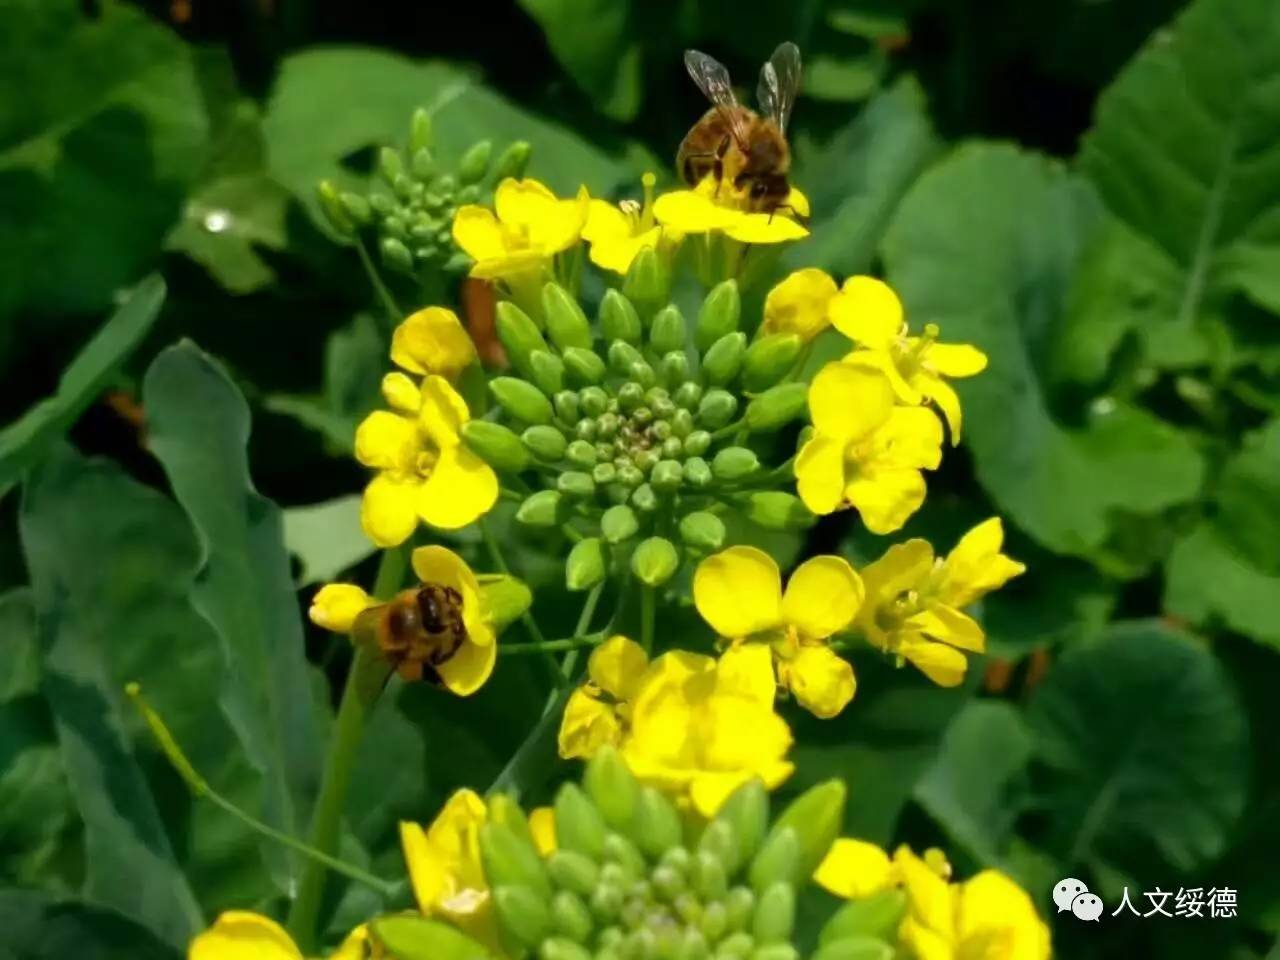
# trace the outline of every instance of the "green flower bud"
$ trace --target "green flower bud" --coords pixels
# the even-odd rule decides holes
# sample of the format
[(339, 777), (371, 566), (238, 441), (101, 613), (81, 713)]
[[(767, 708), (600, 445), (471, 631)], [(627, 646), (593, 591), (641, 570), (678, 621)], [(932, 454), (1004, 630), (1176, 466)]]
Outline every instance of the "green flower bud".
[(697, 511), (685, 515), (679, 522), (679, 533), (684, 544), (692, 549), (710, 552), (719, 549), (723, 544), (726, 534), (724, 523), (715, 515), (706, 511)]
[(724, 900), (726, 908), (729, 929), (733, 931), (743, 931), (749, 926), (754, 914), (756, 898), (751, 889), (743, 886), (737, 886), (730, 890)]
[(412, 152), (411, 157), (411, 166), (412, 176), (420, 182), (428, 182), (437, 171), (435, 160), (429, 148), (424, 147)]
[(656, 373), (648, 363), (643, 361), (632, 363), (627, 373), (631, 380), (639, 385), (646, 390), (652, 387), (657, 381)]
[(707, 486), (712, 482), (713, 476), (710, 467), (702, 457), (688, 457), (684, 462), (684, 478), (686, 483), (695, 488), (702, 488)]
[(734, 380), (742, 366), (746, 350), (746, 336), (741, 331), (723, 335), (708, 348), (703, 357), (702, 369), (706, 381), (713, 386), (725, 386)]
[(556, 428), (548, 425), (540, 425), (527, 428), (522, 434), (520, 438), (523, 445), (531, 452), (540, 459), (547, 462), (554, 462), (560, 460), (565, 454), (567, 446), (567, 441), (564, 435)]
[[(461, 188), (456, 195), (456, 205), (473, 204), (478, 203), (481, 198), (481, 187), (477, 184), (471, 184)], [(451, 211), (450, 219), (453, 215)]]
[(551, 281), (542, 288), (541, 301), (546, 320), (547, 330), (554, 344), (562, 350), (572, 347), (590, 350), (592, 339), (589, 323), (580, 305), (563, 287)]
[(627, 382), (621, 385), (617, 393), (619, 407), (625, 412), (629, 413), (635, 410), (643, 403), (644, 391), (639, 384)]
[(733, 394), (721, 389), (712, 389), (703, 396), (698, 408), (698, 420), (701, 425), (710, 429), (716, 429), (729, 423), (735, 414), (738, 406), (737, 398)]
[(662, 866), (652, 871), (652, 881), (656, 892), (667, 902), (673, 902), (686, 888), (686, 879), (681, 873), (669, 867)]
[[(768, 826), (769, 806), (767, 791), (759, 780), (754, 779), (735, 790), (726, 800), (708, 829), (717, 824), (724, 823), (730, 827), (734, 845), (733, 851), (722, 851), (720, 855), (731, 875), (754, 857), (764, 838)], [(718, 549), (719, 544), (709, 549)]]
[(585, 386), (599, 383), (603, 380), (606, 370), (605, 363), (595, 352), (588, 349), (576, 347), (570, 347), (563, 352), (564, 363), (571, 377), (577, 384)]
[(694, 855), (692, 870), (693, 886), (704, 900), (718, 900), (724, 897), (728, 890), (728, 881), (725, 866), (717, 856), (703, 849)]
[(364, 197), (354, 193), (345, 192), (340, 195), (340, 201), (345, 212), (354, 223), (362, 226), (370, 224), (372, 217), (372, 212), (368, 200)]
[(651, 425), (650, 432), (655, 439), (662, 441), (670, 438), (671, 434), (671, 430), (670, 423), (662, 419), (658, 419)]
[(743, 932), (738, 932), (727, 937), (717, 946), (716, 957), (725, 960), (747, 960), (752, 954), (755, 944), (750, 934)]
[(493, 890), (495, 911), (503, 932), (513, 940), (525, 948), (535, 948), (552, 931), (552, 918), (543, 899), (531, 888), (520, 885), (502, 885)]
[(452, 196), (455, 190), (456, 186), (455, 178), (449, 174), (443, 174), (437, 178), (434, 184), (435, 190), (440, 193), (447, 196)]
[(559, 514), (562, 494), (554, 490), (542, 490), (532, 494), (521, 503), (516, 514), (516, 520), (528, 526), (541, 527), (551, 527), (560, 523)]
[(616, 886), (602, 883), (590, 895), (590, 908), (599, 921), (608, 923), (617, 918), (624, 905), (624, 895), (621, 889)]
[(578, 895), (563, 889), (554, 895), (551, 907), (551, 919), (557, 931), (565, 937), (576, 942), (585, 942), (594, 931), (595, 922), (587, 906)]
[(807, 407), (808, 384), (800, 382), (793, 382), (775, 386), (758, 395), (748, 403), (745, 413), (746, 424), (752, 432), (761, 432), (775, 430), (804, 415)]
[(697, 852), (707, 854), (719, 862), (725, 873), (726, 877), (733, 873), (738, 861), (738, 845), (733, 826), (728, 822), (717, 819), (705, 827), (697, 845)]
[(591, 472), (592, 478), (598, 486), (613, 484), (617, 479), (617, 467), (612, 462), (603, 462), (597, 464), (593, 467)]
[(726, 907), (722, 901), (713, 901), (704, 906), (699, 923), (699, 927), (706, 940), (711, 943), (716, 943), (724, 936), (728, 929), (728, 920)]
[(673, 397), (674, 401), (679, 407), (691, 411), (697, 409), (702, 398), (703, 392), (701, 385), (695, 382), (689, 381), (677, 386)]
[(595, 495), (595, 482), (589, 474), (579, 471), (566, 471), (558, 476), (556, 481), (558, 490), (567, 497), (578, 499), (585, 499)]
[(683, 449), (686, 454), (692, 456), (700, 456), (708, 451), (711, 443), (711, 434), (704, 430), (695, 430), (683, 439)]
[(485, 607), (488, 612), (493, 628), (499, 632), (527, 611), (532, 601), (532, 595), (527, 585), (515, 577), (504, 574), (489, 574), (480, 577), (480, 588)]
[(612, 440), (616, 435), (620, 426), (620, 421), (618, 415), (606, 412), (597, 418), (597, 433), (601, 440)]
[(547, 424), (553, 419), (553, 410), (550, 402), (545, 394), (532, 384), (524, 380), (511, 377), (499, 377), (490, 381), (489, 388), (495, 399), (505, 412), (517, 419), (533, 425)]
[(712, 472), (717, 479), (728, 481), (738, 480), (753, 474), (759, 467), (759, 460), (754, 451), (744, 447), (728, 447), (717, 452), (711, 463)]
[(704, 300), (697, 318), (695, 330), (695, 345), (699, 351), (704, 352), (713, 344), (724, 336), (738, 330), (740, 320), (741, 304), (739, 289), (735, 280), (730, 279), (722, 282), (712, 289)]
[(610, 289), (605, 294), (601, 301), (598, 317), (601, 333), (606, 343), (618, 340), (637, 345), (642, 337), (642, 324), (634, 306), (618, 290)]
[(583, 416), (597, 417), (606, 412), (608, 397), (604, 390), (597, 386), (587, 386), (580, 390), (578, 395)]
[(413, 269), (413, 258), (407, 246), (399, 240), (393, 237), (383, 237), (379, 244), (380, 255), (384, 264), (390, 269), (404, 273), (411, 273)]
[(513, 796), (503, 793), (497, 793), (489, 796), (486, 800), (489, 821), (501, 824), (514, 832), (524, 840), (532, 842), (532, 834), (528, 825), (528, 818)]
[(650, 246), (641, 249), (635, 257), (623, 281), (622, 292), (627, 298), (647, 311), (652, 311), (669, 299), (669, 274), (656, 250)]
[(540, 947), (538, 955), (539, 960), (592, 960), (592, 956), (584, 947), (566, 938), (553, 938), (543, 941)]
[(574, 851), (598, 861), (603, 854), (606, 831), (606, 825), (600, 812), (583, 791), (575, 783), (565, 783), (558, 792), (554, 804), (557, 848)]
[(492, 152), (492, 143), (488, 140), (481, 140), (468, 149), (461, 158), (458, 165), (458, 178), (461, 184), (471, 184), (476, 183), (483, 179), (487, 173)]
[(423, 108), (419, 108), (414, 111), (410, 125), (409, 148), (412, 153), (420, 150), (429, 148), (432, 142), (432, 123), (430, 114)]
[[(855, 936), (832, 941), (820, 947), (812, 956), (812, 960), (893, 960), (897, 955), (893, 947), (882, 940), (863, 936)], [(896, 941), (896, 933), (891, 933), (888, 938)]]
[[(677, 459), (684, 453), (682, 441), (675, 437), (668, 437), (662, 442), (661, 450), (663, 457), (670, 459)], [(656, 426), (665, 424), (661, 420)]]
[(483, 420), (470, 420), (462, 426), (461, 435), (468, 448), (496, 469), (511, 472), (518, 472), (528, 467), (530, 460), (529, 454), (515, 433), (503, 425)]
[(797, 334), (771, 334), (756, 340), (746, 352), (743, 362), (743, 385), (748, 392), (764, 391), (778, 382), (794, 365), (803, 347), (803, 341)]
[(638, 520), (634, 511), (631, 507), (624, 505), (618, 505), (606, 510), (601, 519), (601, 530), (606, 541), (614, 544), (622, 542), (634, 536), (638, 530)]
[(754, 890), (760, 891), (779, 881), (790, 882), (797, 874), (801, 856), (800, 840), (796, 830), (788, 826), (780, 828), (775, 826), (770, 832), (749, 868), (749, 879)]
[(561, 420), (568, 423), (575, 423), (579, 418), (580, 412), (578, 394), (573, 390), (562, 390), (553, 397), (553, 406), (556, 416)]
[(774, 943), (757, 947), (751, 954), (751, 960), (800, 960), (800, 954), (796, 947), (788, 943)]
[(795, 800), (784, 810), (775, 823), (770, 835), (789, 829), (794, 829), (799, 846), (799, 853), (795, 873), (789, 878), (792, 883), (806, 883), (817, 868), (839, 835), (844, 818), (847, 791), (843, 781), (831, 779), (811, 788)]
[[(642, 512), (649, 513), (656, 509), (658, 501), (655, 493), (649, 483), (642, 483), (634, 489), (631, 498), (631, 502), (634, 507)], [(633, 558), (633, 570), (634, 568), (634, 556)]]
[(650, 537), (639, 544), (632, 556), (631, 566), (634, 574), (645, 584), (652, 587), (660, 586), (669, 580), (679, 566), (679, 556), (674, 545), (670, 541), (660, 537)]
[[(579, 439), (570, 443), (567, 448), (566, 457), (571, 463), (584, 468), (591, 468), (597, 463), (597, 457), (594, 445), (588, 441)], [(594, 421), (585, 421), (591, 423), (594, 429)]]
[(560, 888), (570, 890), (582, 896), (589, 897), (597, 888), (600, 876), (600, 869), (594, 860), (578, 852), (569, 850), (556, 850), (547, 860), (547, 868), (553, 882)]
[(618, 481), (626, 487), (631, 488), (635, 488), (643, 482), (644, 476), (642, 472), (632, 464), (630, 462), (618, 465)]
[(608, 862), (616, 863), (622, 867), (627, 876), (638, 878), (643, 877), (648, 868), (644, 855), (633, 843), (622, 834), (611, 832), (606, 837), (604, 847), (604, 857)]
[(650, 406), (656, 417), (662, 420), (666, 420), (674, 416), (677, 410), (675, 403), (665, 396), (657, 396), (650, 402)]
[(643, 852), (651, 858), (657, 858), (664, 852), (679, 845), (682, 840), (683, 830), (679, 812), (661, 793), (652, 787), (642, 786), (637, 800), (634, 826), (631, 835)]
[(403, 242), (409, 240), (409, 234), (404, 219), (397, 215), (392, 214), (385, 219), (382, 225), (384, 233), (393, 237)]
[(597, 432), (597, 423), (595, 419), (584, 417), (578, 421), (574, 428), (575, 433), (578, 438), (584, 441), (595, 441)]
[(669, 388), (676, 389), (687, 382), (690, 374), (690, 364), (687, 355), (681, 350), (674, 350), (665, 354), (660, 361), (660, 372), (662, 380)]
[(415, 187), (422, 187), (406, 173), (402, 173), (396, 176), (392, 184), (393, 190), (400, 199), (407, 202), (413, 199), (415, 191)]
[(575, 544), (570, 551), (565, 563), (566, 579), (566, 586), (571, 591), (589, 590), (605, 578), (607, 565), (601, 541), (594, 537), (584, 539)]
[(631, 414), (632, 420), (637, 423), (643, 425), (652, 422), (653, 418), (653, 413), (648, 407), (637, 407)]
[(786, 942), (790, 940), (795, 920), (795, 890), (791, 883), (784, 882), (774, 882), (762, 892), (756, 908), (752, 932), (758, 944)]
[(395, 186), (399, 180), (405, 176), (405, 171), (402, 157), (398, 151), (389, 147), (382, 147), (379, 152), (378, 166), (379, 172), (388, 185)]
[(683, 477), (683, 470), (681, 465), (677, 460), (660, 460), (651, 471), (650, 482), (655, 490), (662, 492), (672, 492), (680, 487)]
[[(640, 784), (630, 772), (617, 750), (603, 746), (587, 764), (583, 779), (585, 790), (600, 811), (608, 826), (615, 830), (626, 831), (632, 825), (640, 794)], [(623, 506), (614, 509), (628, 509)]]
[(524, 141), (515, 141), (508, 146), (499, 157), (494, 165), (493, 176), (494, 182), (498, 183), (507, 178), (522, 178), (526, 169), (531, 153), (531, 145)]
[(816, 519), (799, 498), (793, 494), (782, 491), (757, 491), (738, 501), (748, 519), (752, 522), (767, 529), (784, 530), (799, 530), (810, 526)]
[[(393, 214), (396, 208), (396, 204), (393, 199), (382, 193), (369, 194), (368, 200), (374, 213), (384, 218)], [(336, 188), (329, 184), (329, 189), (334, 191), (334, 196), (337, 197)], [(320, 185), (322, 193), (327, 180)]]
[(372, 938), (387, 955), (403, 960), (488, 960), (490, 954), (484, 947), (450, 925), (420, 916), (402, 913), (377, 918), (370, 923)]
[(532, 372), (529, 359), (531, 353), (538, 350), (550, 352), (550, 349), (534, 322), (518, 307), (508, 301), (500, 301), (495, 308), (495, 324), (497, 335), (513, 365), (525, 376), (531, 376)]
[(907, 907), (906, 893), (900, 889), (895, 888), (881, 891), (868, 897), (848, 902), (833, 914), (819, 933), (819, 945), (825, 945), (850, 939), (872, 938), (878, 940), (892, 939), (898, 929)]
[(552, 396), (562, 389), (565, 366), (560, 357), (552, 353), (541, 350), (535, 350), (529, 354), (529, 363), (531, 370), (531, 378), (541, 391), (548, 396)]
[(493, 887), (508, 885), (528, 887), (543, 900), (551, 895), (551, 886), (541, 859), (532, 843), (501, 824), (488, 822), (481, 827), (479, 835), (480, 854), (485, 876)]
[(619, 375), (628, 376), (633, 365), (643, 361), (642, 355), (635, 347), (623, 340), (615, 340), (609, 344), (608, 352), (609, 366)]
[(683, 350), (687, 334), (687, 326), (685, 320), (678, 307), (670, 303), (655, 315), (650, 326), (649, 343), (654, 352), (660, 355), (673, 351)]

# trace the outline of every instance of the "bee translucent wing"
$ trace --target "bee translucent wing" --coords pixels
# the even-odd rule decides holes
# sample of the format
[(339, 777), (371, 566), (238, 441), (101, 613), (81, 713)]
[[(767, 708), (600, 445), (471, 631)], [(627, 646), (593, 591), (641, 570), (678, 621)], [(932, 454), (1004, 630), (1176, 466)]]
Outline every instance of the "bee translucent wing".
[(732, 89), (729, 73), (726, 67), (711, 56), (696, 50), (687, 50), (684, 55), (685, 65), (692, 79), (705, 96), (716, 106), (728, 125), (732, 134), (740, 145), (745, 144), (747, 132), (737, 109), (738, 103)]
[(780, 129), (785, 132), (800, 85), (802, 72), (800, 52), (795, 43), (785, 42), (777, 47), (770, 59), (762, 69), (757, 94), (761, 112), (775, 121)]

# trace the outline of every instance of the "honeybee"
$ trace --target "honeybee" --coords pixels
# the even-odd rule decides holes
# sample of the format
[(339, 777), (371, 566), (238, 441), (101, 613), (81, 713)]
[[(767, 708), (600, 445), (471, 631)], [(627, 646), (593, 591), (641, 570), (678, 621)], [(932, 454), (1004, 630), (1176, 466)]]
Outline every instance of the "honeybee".
[(713, 104), (683, 139), (676, 156), (677, 169), (685, 182), (694, 187), (710, 174), (716, 178), (717, 192), (727, 179), (737, 191), (745, 195), (751, 210), (771, 213), (785, 207), (790, 188), (788, 179), (791, 157), (785, 133), (801, 80), (801, 61), (799, 49), (793, 42), (780, 43), (761, 71), (757, 94), (760, 113), (738, 103), (732, 89), (727, 67), (708, 55), (696, 50), (687, 50), (684, 57), (687, 70), (698, 87)]
[(373, 635), (386, 658), (407, 681), (425, 679), (439, 683), (439, 676), (435, 668), (450, 659), (468, 637), (462, 618), (462, 597), (453, 587), (425, 584), (420, 589), (403, 591), (386, 604), (371, 609), (360, 616), (371, 618)]

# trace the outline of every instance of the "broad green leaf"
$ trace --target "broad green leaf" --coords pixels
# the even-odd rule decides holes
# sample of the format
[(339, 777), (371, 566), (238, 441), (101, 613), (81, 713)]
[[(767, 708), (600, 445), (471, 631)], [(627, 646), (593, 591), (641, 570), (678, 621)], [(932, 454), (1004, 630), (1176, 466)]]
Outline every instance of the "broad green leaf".
[(1261, 429), (1245, 436), (1240, 449), (1224, 466), (1217, 482), (1214, 498), (1218, 508), (1218, 528), (1250, 563), (1269, 575), (1280, 575), (1280, 419), (1275, 419)]
[(1007, 703), (991, 701), (974, 701), (967, 704), (947, 728), (937, 758), (915, 787), (914, 798), (946, 831), (953, 842), (963, 848), (980, 863), (992, 866), (1001, 862), (1009, 839), (1013, 836), (1015, 821), (1029, 801), (1027, 767), (1032, 751), (1032, 738), (1018, 709)]
[(1210, 626), (1220, 622), (1229, 628), (1280, 648), (1280, 576), (1263, 572), (1242, 555), (1219, 525), (1211, 521), (1203, 521), (1175, 545), (1168, 560), (1163, 604), (1169, 612), (1194, 623)]
[(576, 85), (609, 117), (622, 121), (632, 120), (639, 110), (644, 94), (641, 75), (641, 49), (632, 20), (632, 0), (519, 0), (520, 6), (536, 20), (546, 36), (551, 51)]
[(1027, 717), (1036, 735), (1036, 758), (1044, 765), (1047, 809), (1056, 849), (1069, 873), (1083, 865), (1133, 870), (1143, 849), (1156, 849), (1167, 867), (1190, 872), (1220, 854), (1243, 810), (1248, 783), (1248, 730), (1238, 696), (1217, 660), (1202, 642), (1153, 622), (1121, 622), (1112, 626), (1102, 641), (1068, 650), (1037, 690)]
[(1116, 604), (1116, 586), (1093, 567), (1082, 561), (1052, 555), (1044, 551), (1005, 548), (1028, 567), (1028, 572), (981, 600), (981, 620), (987, 635), (988, 652), (993, 656), (1016, 659), (1036, 649), (1083, 642), (1096, 636), (1109, 620)]
[(301, 586), (330, 581), (372, 554), (376, 549), (359, 524), (361, 495), (354, 494), (312, 505), (286, 508), (282, 513), (284, 541), (289, 551), (297, 557), (302, 565), (296, 582)]
[(93, 311), (107, 306), (115, 290), (134, 280), (157, 259), (162, 237), (177, 215), (184, 186), (197, 175), (208, 128), (187, 45), (143, 12), (123, 3), (105, 4), (97, 17), (88, 17), (74, 0), (15, 0), (0, 7), (0, 196), (7, 214), (0, 222), (0, 250), (17, 253), (17, 260), (6, 257), (6, 272), (26, 290), (25, 300), (46, 310)]
[(264, 121), (271, 173), (305, 204), (318, 224), (325, 223), (313, 197), (317, 181), (330, 177), (348, 190), (366, 185), (368, 180), (342, 163), (372, 147), (403, 144), (413, 111), (422, 106), (432, 114), (436, 154), (453, 163), (476, 141), (498, 137), (528, 140), (534, 149), (530, 172), (564, 195), (585, 184), (594, 195), (608, 195), (628, 177), (627, 171), (614, 159), (575, 134), (527, 112), (482, 85), (472, 74), (442, 62), (412, 60), (378, 50), (351, 47), (308, 50), (285, 59), (272, 94)]
[(1197, 0), (1166, 30), (1159, 33), (1140, 51), (1098, 101), (1094, 130), (1086, 137), (1080, 162), (1111, 211), (1163, 257), (1163, 262), (1135, 258), (1130, 269), (1158, 287), (1163, 315), (1159, 324), (1142, 330), (1155, 349), (1164, 338), (1201, 338), (1201, 359), (1208, 359), (1213, 348), (1211, 325), (1232, 293), (1242, 292), (1273, 311), (1280, 311), (1280, 166), (1280, 8), (1268, 0)]
[(184, 253), (202, 266), (232, 294), (247, 294), (274, 283), (275, 273), (257, 252), (258, 247), (277, 251), (285, 249), (287, 241), (286, 218), (288, 193), (266, 175), (246, 174), (217, 179), (202, 186), (188, 198), (181, 220), (166, 239), (166, 248)]
[(903, 297), (913, 326), (938, 322), (942, 341), (976, 344), (991, 360), (981, 375), (956, 383), (965, 411), (964, 438), (974, 457), (978, 476), (1003, 512), (1050, 550), (1089, 556), (1113, 535), (1113, 513), (1122, 512), (1145, 518), (1197, 496), (1205, 467), (1191, 439), (1145, 412), (1108, 398), (1088, 405), (1049, 395), (1044, 379), (1050, 360), (1045, 356), (1061, 324), (1066, 290), (1083, 241), (1098, 223), (1097, 202), (1088, 185), (1047, 160), (1003, 146), (976, 143), (960, 149), (920, 178), (901, 206), (883, 245), (890, 280)]
[(262, 779), (264, 818), (273, 825), (297, 836), (303, 830), (318, 783), (321, 751), (297, 600), (294, 594), (279, 508), (255, 491), (249, 475), (245, 446), (249, 435), (249, 409), (232, 383), (194, 344), (186, 342), (163, 351), (147, 370), (142, 395), (148, 412), (152, 446), (199, 538), (202, 562), (193, 593), (193, 604), (217, 634), (223, 665), (218, 699), (248, 758)]
[(19, 960), (167, 960), (180, 960), (186, 952), (157, 938), (154, 934), (120, 914), (80, 901), (59, 899), (31, 890), (1, 889), (0, 894), (0, 929), (4, 929), (4, 941), (0, 949), (0, 957), (13, 957)]
[(0, 492), (19, 480), (22, 473), (42, 456), (51, 443), (61, 438), (85, 409), (97, 398), (118, 368), (139, 345), (159, 314), (165, 295), (165, 284), (159, 276), (153, 274), (145, 279), (85, 346), (63, 373), (56, 393), (31, 409), (19, 420), (0, 431)]

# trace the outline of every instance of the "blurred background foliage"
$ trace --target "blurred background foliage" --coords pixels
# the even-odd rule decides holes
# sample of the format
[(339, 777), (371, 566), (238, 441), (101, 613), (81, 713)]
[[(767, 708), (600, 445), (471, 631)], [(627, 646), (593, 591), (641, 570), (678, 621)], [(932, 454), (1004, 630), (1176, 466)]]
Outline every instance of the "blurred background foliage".
[[(363, 474), (348, 457), (354, 422), (376, 403), (390, 326), (353, 251), (336, 244), (314, 198), (319, 178), (366, 190), (382, 145), (404, 146), (415, 107), (432, 113), (437, 154), (450, 165), (478, 139), (533, 144), (529, 173), (561, 190), (632, 196), (645, 169), (670, 180), (673, 148), (704, 106), (679, 61), (689, 45), (723, 58), (745, 88), (780, 39), (801, 45), (807, 81), (794, 117), (795, 179), (813, 198), (813, 236), (785, 251), (786, 265), (883, 274), (901, 291), (912, 319), (987, 351), (991, 369), (962, 385), (967, 441), (931, 479), (929, 504), (907, 529), (947, 548), (973, 521), (999, 513), (1030, 572), (985, 604), (991, 651), (962, 690), (943, 691), (870, 655), (859, 660), (860, 694), (837, 721), (792, 713), (800, 785), (837, 773), (850, 781), (850, 833), (878, 841), (945, 845), (963, 875), (994, 864), (1026, 884), (1051, 920), (1062, 957), (1264, 958), (1280, 932), (1280, 771), (1270, 733), (1280, 725), (1280, 190), (1280, 11), (1273, 0), (902, 0), (703, 0), (529, 0), (407, 5), (379, 0), (154, 0), (144, 3), (7, 0), (0, 4), (0, 373), (0, 525), (0, 878), (0, 957), (175, 957), (191, 931), (224, 907), (278, 908), (292, 872), (288, 858), (189, 796), (122, 703), (121, 684), (138, 678), (205, 774), (226, 793), (286, 829), (305, 822), (334, 695), (349, 656), (341, 643), (305, 628), (300, 609), (316, 581), (349, 571), (369, 582), (369, 550), (355, 522)], [(547, 679), (516, 657), (474, 701), (396, 685), (374, 716), (349, 805), (342, 856), (399, 878), (396, 820), (429, 818), (451, 788), (503, 782), (545, 792), (552, 730), (536, 728)], [(1086, 879), (1111, 907), (1130, 891), (1218, 886), (1239, 889), (1238, 919), (1059, 921), (1047, 894), (1064, 874)], [(886, 546), (843, 516), (771, 544), (781, 557), (833, 549), (863, 563)], [(514, 533), (520, 572), (538, 587), (537, 614), (562, 635), (572, 628), (558, 562)], [(334, 934), (381, 906), (368, 893), (333, 886)], [(458, 283), (440, 280), (434, 296), (455, 303)], [(402, 303), (424, 295), (393, 275)]]

